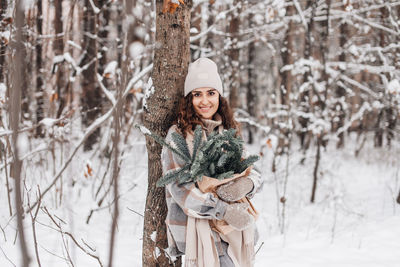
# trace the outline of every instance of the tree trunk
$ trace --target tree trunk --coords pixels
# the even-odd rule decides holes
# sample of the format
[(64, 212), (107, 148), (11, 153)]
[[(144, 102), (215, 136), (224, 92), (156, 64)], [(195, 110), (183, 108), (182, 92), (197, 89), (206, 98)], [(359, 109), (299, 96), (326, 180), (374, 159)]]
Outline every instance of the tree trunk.
[[(43, 126), (38, 124), (44, 117), (44, 85), (42, 69), (42, 43), (40, 38), (37, 38), (35, 47), (36, 53), (36, 111), (36, 123), (38, 126), (36, 129), (36, 136), (44, 137)], [(37, 35), (40, 36), (43, 34), (43, 14), (42, 1), (40, 0), (37, 3), (37, 17), (36, 19)]]
[[(92, 124), (99, 115), (101, 114), (102, 100), (100, 89), (98, 85), (96, 77), (97, 71), (97, 64), (98, 60), (96, 59), (98, 50), (95, 36), (97, 36), (98, 28), (97, 16), (94, 11), (90, 0), (85, 0), (86, 13), (84, 13), (83, 26), (84, 35), (83, 39), (84, 55), (80, 67), (87, 66), (82, 72), (81, 79), (82, 90), (83, 90), (81, 98), (82, 108), (82, 122), (86, 127)], [(84, 150), (91, 150), (93, 145), (96, 143), (100, 133), (100, 127), (95, 132), (90, 135), (85, 142), (84, 146)], [(97, 0), (93, 0), (93, 5), (99, 6)]]
[[(0, 39), (0, 83), (3, 83), (5, 79), (4, 80), (5, 74), (5, 63), (6, 45), (7, 45), (1, 37)], [(6, 14), (7, 9), (8, 5), (8, 1), (6, 0), (0, 0), (0, 21), (3, 21), (4, 17)], [(4, 27), (3, 23), (0, 23), (0, 33), (4, 31), (5, 29), (5, 25)]]
[[(54, 0), (55, 14), (54, 21), (54, 25), (56, 36), (53, 45), (54, 52), (55, 56), (62, 56), (64, 53), (64, 45), (63, 38), (61, 35), (63, 32), (62, 9), (62, 0)], [(66, 92), (66, 86), (65, 67), (63, 62), (59, 62), (57, 67), (56, 76), (56, 92), (58, 105), (56, 117), (59, 118), (61, 115), (64, 108), (66, 104), (67, 93)]]
[[(335, 92), (336, 101), (334, 107), (334, 112), (336, 119), (337, 117), (337, 122), (334, 122), (334, 126), (332, 128), (333, 132), (337, 130), (344, 126), (344, 120), (346, 115), (341, 99), (347, 95), (345, 89), (340, 85), (336, 87)], [(340, 27), (340, 35), (339, 39), (340, 47), (344, 49), (339, 56), (339, 62), (346, 63), (346, 51), (344, 48), (350, 36), (349, 26), (346, 21), (343, 21)], [(345, 133), (341, 132), (338, 137), (339, 139), (336, 145), (337, 148), (344, 148), (344, 134)], [(341, 70), (342, 74), (346, 70)], [(343, 6), (343, 10), (345, 10), (345, 6)]]
[(15, 55), (13, 60), (12, 83), (12, 88), (10, 92), (10, 125), (12, 130), (13, 162), (11, 166), (11, 174), (15, 182), (15, 189), (14, 193), (15, 197), (15, 204), (17, 216), (17, 222), (18, 234), (21, 252), (22, 266), (29, 267), (31, 259), (29, 255), (26, 243), (23, 223), (24, 211), (22, 201), (22, 195), (21, 171), (22, 163), (19, 155), (17, 142), (21, 110), (21, 99), (23, 82), (21, 78), (27, 73), (25, 71), (26, 65), (24, 61), (25, 50), (23, 29), (25, 17), (24, 12), (24, 5), (21, 0), (16, 0), (15, 4), (16, 8), (15, 15), (16, 37), (15, 38)]
[[(185, 5), (180, 5), (174, 14), (162, 13), (163, 0), (156, 0), (156, 43), (159, 44), (155, 49), (152, 77), (154, 89), (154, 93), (147, 99), (147, 103), (144, 114), (144, 123), (146, 127), (157, 134), (165, 136), (166, 133), (176, 115), (176, 110), (179, 98), (182, 96), (185, 78), (190, 57), (189, 41), (190, 19), (190, 9), (192, 6), (192, 0), (185, 1)], [(167, 246), (165, 219), (167, 210), (165, 200), (165, 193), (164, 188), (156, 188), (156, 181), (162, 176), (162, 171), (160, 158), (161, 146), (150, 138), (146, 138), (146, 143), (148, 154), (148, 187), (145, 211), (143, 238), (143, 266), (158, 266), (162, 267), (171, 265), (167, 256), (164, 250)], [(150, 237), (154, 231), (157, 233), (155, 243)], [(174, 266), (180, 266), (180, 259), (178, 264)]]
[[(313, 55), (314, 50), (313, 41), (313, 35), (315, 31), (315, 23), (314, 18), (317, 5), (316, 1), (308, 1), (306, 9), (311, 8), (311, 15), (309, 23), (308, 23), (305, 35), (304, 52), (304, 59), (309, 60)], [(311, 134), (307, 130), (309, 123), (309, 117), (299, 117), (299, 122), (301, 126), (301, 130), (299, 134), (301, 147), (305, 152), (308, 148), (310, 143), (311, 138)], [(300, 93), (300, 109), (305, 113), (310, 113), (312, 103), (311, 99), (313, 86), (314, 85), (310, 84), (302, 90), (304, 91)], [(311, 69), (310, 69), (303, 75), (303, 83), (307, 83), (309, 81), (309, 77), (312, 76)]]
[[(229, 58), (230, 69), (231, 73), (229, 87), (229, 101), (231, 108), (235, 109), (239, 107), (239, 98), (240, 80), (239, 55), (238, 40), (239, 36), (238, 35), (240, 23), (240, 16), (239, 18), (240, 11), (240, 7), (239, 10), (234, 10), (236, 11), (230, 13), (229, 31), (229, 35), (228, 42), (230, 43)], [(237, 5), (239, 2), (239, 0), (235, 0), (233, 6)]]
[[(295, 49), (295, 22), (292, 20), (290, 20), (285, 36), (284, 45), (284, 51), (281, 53), (282, 55), (283, 66), (293, 64), (295, 59), (294, 55)], [(280, 99), (282, 105), (289, 105), (289, 96), (293, 86), (293, 80), (294, 78), (290, 72), (290, 71), (286, 70), (286, 71), (281, 72), (282, 81), (281, 86), (281, 94)], [(286, 12), (287, 16), (293, 16), (295, 13), (295, 7), (290, 3), (286, 8)]]
[[(256, 72), (255, 63), (256, 51), (254, 42), (249, 43), (248, 52), (248, 75), (247, 98), (247, 107), (249, 114), (252, 118), (256, 118), (257, 114), (256, 115), (257, 105), (257, 99), (256, 76)], [(253, 135), (255, 131), (256, 128), (250, 125), (248, 125), (248, 140), (249, 144), (253, 144)], [(250, 22), (250, 27), (253, 27), (252, 26)], [(249, 20), (251, 21), (251, 17)]]
[(318, 179), (318, 173), (320, 158), (320, 148), (322, 139), (323, 138), (319, 137), (317, 139), (317, 149), (316, 158), (313, 175), (313, 183), (312, 187), (311, 200), (310, 198), (311, 203), (314, 203), (316, 194)]

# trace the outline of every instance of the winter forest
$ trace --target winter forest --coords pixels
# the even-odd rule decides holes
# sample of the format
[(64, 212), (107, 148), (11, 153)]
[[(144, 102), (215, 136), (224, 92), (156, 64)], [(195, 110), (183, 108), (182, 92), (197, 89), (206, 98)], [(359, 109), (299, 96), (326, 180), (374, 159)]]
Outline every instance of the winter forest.
[(161, 175), (161, 146), (137, 129), (140, 124), (163, 137), (175, 119), (189, 63), (200, 57), (209, 57), (217, 63), (224, 87), (224, 95), (233, 109), (236, 120), (241, 123), (241, 133), (249, 151), (261, 157), (256, 165), (261, 172), (264, 186), (252, 201), (260, 214), (256, 222), (259, 233), (254, 266), (305, 267), (336, 266), (399, 267), (400, 256), (400, 0), (100, 0), (0, 0), (0, 266), (76, 267), (107, 266), (183, 266), (181, 257), (171, 258), (166, 252), (167, 242), (165, 222), (166, 209), (164, 188), (155, 187)]

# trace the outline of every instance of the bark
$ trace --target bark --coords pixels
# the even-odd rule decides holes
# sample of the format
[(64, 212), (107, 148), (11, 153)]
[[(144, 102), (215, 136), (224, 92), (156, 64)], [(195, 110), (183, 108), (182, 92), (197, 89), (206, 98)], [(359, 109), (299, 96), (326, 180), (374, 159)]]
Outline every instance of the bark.
[[(293, 64), (295, 59), (294, 55), (295, 49), (295, 30), (296, 26), (294, 20), (290, 20), (285, 36), (284, 45), (284, 51), (282, 52), (282, 56), (283, 66)], [(281, 105), (289, 105), (289, 95), (291, 91), (293, 86), (294, 78), (290, 71), (281, 72), (282, 81), (281, 88)], [(286, 11), (287, 16), (293, 16), (295, 13), (295, 7), (291, 4), (287, 6)]]
[[(247, 98), (247, 107), (249, 114), (252, 118), (256, 118), (257, 102), (257, 97), (256, 76), (255, 59), (256, 53), (254, 41), (249, 44), (248, 53), (248, 75)], [(248, 140), (249, 144), (253, 144), (253, 136), (255, 129), (256, 128), (249, 125), (248, 128)]]
[[(55, 56), (63, 55), (64, 51), (64, 41), (63, 43), (64, 38), (61, 36), (56, 36), (63, 33), (62, 7), (62, 0), (54, 0), (55, 13), (54, 22), (54, 27), (56, 35), (53, 45), (54, 52)], [(66, 86), (65, 67), (63, 62), (59, 62), (57, 67), (56, 76), (56, 88), (58, 104), (57, 112), (56, 116), (58, 119), (61, 115), (64, 108), (66, 104), (67, 93), (66, 92)]]
[(319, 136), (317, 139), (317, 147), (316, 158), (313, 175), (313, 181), (311, 197), (310, 201), (313, 203), (315, 202), (315, 198), (316, 194), (318, 179), (318, 173), (320, 158), (320, 152), (321, 140), (322, 140)]
[[(36, 106), (37, 104), (36, 111), (36, 125), (44, 118), (44, 96), (43, 98), (44, 90), (44, 85), (42, 69), (42, 43), (39, 37), (36, 42), (36, 47), (35, 45), (36, 55)], [(36, 21), (37, 33), (40, 37), (43, 33), (43, 18), (42, 1), (40, 0), (37, 3), (37, 14)], [(44, 137), (43, 128), (42, 124), (37, 126), (36, 131), (36, 136)]]
[(16, 0), (15, 7), (16, 5), (15, 18), (16, 31), (15, 44), (15, 56), (13, 60), (12, 83), (12, 88), (10, 92), (10, 125), (13, 132), (12, 135), (12, 142), (14, 157), (11, 167), (11, 172), (15, 182), (15, 204), (17, 216), (17, 224), (19, 240), (20, 245), (22, 262), (24, 267), (29, 267), (31, 259), (27, 247), (25, 237), (23, 221), (23, 208), (21, 186), (22, 188), (21, 177), (21, 171), (22, 163), (19, 157), (18, 147), (17, 143), (21, 109), (21, 99), (23, 82), (20, 78), (25, 74), (24, 49), (25, 51), (23, 31), (25, 16), (24, 13), (23, 4), (21, 0)]
[[(163, 0), (156, 0), (156, 43), (158, 44), (155, 49), (154, 60), (154, 64), (152, 76), (153, 84), (155, 89), (153, 94), (147, 100), (147, 106), (144, 113), (144, 123), (147, 128), (160, 135), (165, 135), (175, 116), (178, 100), (183, 94), (184, 79), (187, 73), (187, 69), (190, 59), (189, 39), (190, 19), (190, 9), (192, 6), (192, 0), (185, 1), (185, 5), (180, 5), (174, 14), (162, 13)], [(164, 250), (167, 246), (166, 227), (164, 222), (167, 210), (165, 200), (165, 193), (164, 188), (156, 188), (156, 181), (161, 177), (162, 171), (160, 159), (161, 147), (153, 139), (146, 138), (146, 144), (148, 152), (148, 187), (145, 210), (143, 237), (143, 266), (172, 266)], [(154, 231), (157, 233), (155, 242), (153, 242), (150, 236)], [(180, 267), (180, 260), (174, 265)]]
[[(99, 31), (98, 35), (102, 42), (107, 43), (108, 32), (110, 13), (109, 8), (105, 8), (101, 13), (101, 15), (99, 19)], [(106, 52), (103, 48), (98, 51), (101, 53), (101, 57), (99, 60), (98, 70), (99, 74), (103, 74), (105, 68), (107, 63), (107, 57)], [(106, 0), (99, 0), (99, 6), (103, 6), (107, 5)], [(120, 33), (119, 39), (122, 40), (124, 35)], [(105, 79), (104, 83), (107, 88), (108, 88), (107, 84), (107, 80)], [(122, 28), (120, 28), (118, 32), (123, 33)], [(119, 10), (125, 7), (121, 4)], [(123, 20), (121, 18), (121, 23), (119, 23), (120, 26)], [(117, 49), (120, 51), (123, 49)], [(118, 15), (122, 15), (124, 14), (120, 14)], [(123, 16), (118, 16), (121, 17)], [(117, 65), (120, 66), (122, 65)]]
[[(5, 72), (5, 63), (6, 45), (7, 45), (5, 41), (1, 38), (0, 39), (0, 83), (2, 83), (4, 82)], [(8, 1), (6, 0), (0, 0), (0, 21), (2, 21), (4, 19), (8, 5)], [(5, 27), (1, 22), (0, 25), (0, 32), (3, 32)]]
[[(334, 109), (335, 115), (338, 119), (332, 128), (333, 132), (340, 128), (344, 126), (344, 120), (346, 115), (344, 108), (342, 104), (341, 99), (346, 96), (346, 92), (344, 88), (338, 85), (335, 90), (336, 104), (335, 102)], [(350, 36), (350, 31), (349, 26), (346, 21), (343, 21), (340, 27), (340, 35), (339, 39), (340, 47), (342, 48), (342, 52), (339, 56), (339, 61), (345, 63), (346, 61), (346, 55), (345, 46)], [(336, 145), (337, 148), (344, 148), (344, 134), (343, 132), (338, 135), (339, 140)], [(343, 73), (346, 71), (342, 70), (340, 71)], [(345, 6), (342, 7), (345, 9)]]
[[(307, 1), (307, 8), (311, 8), (311, 15), (310, 20), (307, 26), (307, 29), (305, 37), (304, 54), (304, 58), (307, 60), (311, 59), (312, 55), (314, 54), (313, 37), (315, 30), (315, 23), (314, 18), (317, 5), (316, 1)], [(311, 137), (309, 131), (306, 130), (309, 124), (309, 118), (305, 117), (299, 117), (299, 122), (301, 126), (301, 130), (299, 134), (300, 138), (300, 143), (303, 150), (307, 150), (308, 149)], [(313, 86), (312, 84), (309, 84), (300, 95), (300, 109), (305, 113), (309, 113), (311, 110), (312, 101), (311, 101)], [(303, 83), (307, 83), (312, 74), (310, 69), (303, 75)]]
[[(98, 30), (98, 24), (97, 17), (89, 0), (85, 0), (86, 11), (84, 15), (83, 24), (83, 38), (84, 56), (80, 65), (82, 67), (86, 65), (87, 67), (82, 71), (81, 80), (82, 89), (83, 91), (81, 96), (82, 110), (82, 123), (87, 127), (92, 124), (101, 113), (102, 103), (101, 90), (98, 85), (96, 77), (97, 71), (98, 60), (96, 59), (98, 50), (96, 38)], [(85, 142), (84, 146), (84, 150), (91, 150), (93, 145), (96, 143), (100, 133), (100, 127), (94, 132), (93, 132)], [(93, 0), (93, 4), (98, 7), (99, 5), (97, 0)]]
[[(240, 78), (239, 53), (240, 51), (238, 47), (238, 40), (239, 36), (238, 35), (240, 24), (240, 18), (239, 16), (240, 12), (240, 8), (230, 13), (229, 32), (229, 36), (228, 41), (230, 44), (229, 59), (231, 74), (229, 86), (229, 101), (231, 108), (235, 109), (239, 107), (239, 100)], [(233, 5), (237, 5), (239, 2), (239, 0), (235, 0)]]

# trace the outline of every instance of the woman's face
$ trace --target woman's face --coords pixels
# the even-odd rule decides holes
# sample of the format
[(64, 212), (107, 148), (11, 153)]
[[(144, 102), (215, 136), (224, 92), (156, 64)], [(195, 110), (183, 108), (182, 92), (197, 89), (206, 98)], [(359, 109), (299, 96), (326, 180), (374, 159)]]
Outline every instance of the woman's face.
[(194, 107), (195, 111), (201, 118), (206, 119), (212, 119), (213, 115), (217, 112), (219, 105), (219, 95), (218, 91), (212, 88), (208, 87), (201, 87), (203, 88), (198, 88), (194, 90), (191, 92), (193, 97), (192, 99), (192, 103)]

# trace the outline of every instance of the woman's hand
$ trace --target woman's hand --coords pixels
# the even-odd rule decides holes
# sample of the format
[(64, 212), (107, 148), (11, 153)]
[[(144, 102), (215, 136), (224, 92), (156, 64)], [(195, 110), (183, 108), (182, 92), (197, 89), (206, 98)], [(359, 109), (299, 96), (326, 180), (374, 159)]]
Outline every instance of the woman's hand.
[(254, 221), (253, 215), (252, 217), (247, 210), (250, 206), (246, 203), (236, 203), (229, 205), (226, 209), (224, 219), (230, 226), (236, 230), (241, 231), (245, 229), (251, 225)]
[(229, 202), (233, 202), (241, 199), (247, 195), (253, 188), (253, 182), (250, 178), (244, 177), (235, 180), (226, 184), (219, 186), (216, 192), (219, 198), (225, 201)]

